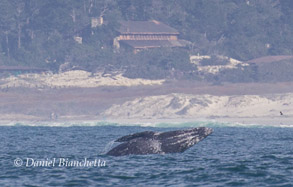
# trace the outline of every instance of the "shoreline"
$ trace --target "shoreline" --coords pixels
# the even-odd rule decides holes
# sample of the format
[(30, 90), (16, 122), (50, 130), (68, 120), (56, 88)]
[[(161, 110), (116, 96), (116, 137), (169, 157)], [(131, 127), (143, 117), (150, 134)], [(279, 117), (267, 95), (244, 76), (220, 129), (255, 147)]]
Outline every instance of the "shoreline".
[(94, 116), (72, 116), (67, 118), (62, 117), (57, 120), (50, 120), (39, 118), (20, 118), (12, 120), (13, 119), (0, 119), (0, 126), (42, 126), (55, 127), (86, 126), (105, 126), (103, 125), (125, 126), (162, 127), (166, 126), (167, 127), (178, 127), (179, 123), (183, 127), (201, 126), (216, 124), (216, 126), (246, 127), (254, 126), (271, 127), (293, 127), (293, 116), (267, 117), (235, 117), (201, 118), (170, 118), (152, 119), (134, 118), (124, 119), (120, 118), (114, 119), (102, 119), (98, 117)]
[[(0, 125), (30, 124), (42, 126), (71, 126), (80, 123), (86, 126), (93, 126), (99, 123), (115, 123), (120, 125), (135, 124), (142, 126), (153, 126), (158, 123), (162, 127), (165, 123), (172, 124), (197, 122), (205, 125), (211, 122), (223, 123), (225, 125), (237, 126), (248, 125), (285, 126), (293, 126), (293, 112), (292, 108), (293, 100), (293, 82), (272, 84), (262, 83), (257, 83), (214, 85), (208, 85), (201, 82), (185, 82), (176, 81), (165, 83), (163, 85), (120, 87), (75, 88), (53, 89), (45, 89), (41, 90), (29, 88), (23, 88), (11, 89), (4, 91), (0, 91)], [(282, 111), (284, 115), (280, 116), (278, 111)], [(52, 114), (56, 114), (57, 118), (52, 118)]]

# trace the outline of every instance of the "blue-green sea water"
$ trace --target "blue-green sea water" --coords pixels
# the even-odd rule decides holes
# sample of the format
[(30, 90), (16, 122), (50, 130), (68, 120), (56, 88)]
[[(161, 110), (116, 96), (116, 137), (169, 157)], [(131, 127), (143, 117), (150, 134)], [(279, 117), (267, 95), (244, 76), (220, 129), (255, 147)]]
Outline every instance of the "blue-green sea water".
[[(198, 124), (194, 126), (208, 126), (214, 129), (214, 133), (183, 153), (159, 155), (136, 155), (117, 157), (108, 156), (104, 154), (111, 146), (113, 140), (128, 134), (147, 130), (158, 131), (165, 131), (186, 128), (186, 126), (192, 127), (192, 124), (179, 124), (167, 127), (167, 124), (162, 124), (157, 127), (123, 126), (108, 124), (93, 126), (71, 126), (67, 127), (25, 126), (21, 125), (11, 126), (0, 126), (0, 186), (120, 186), (242, 186), (293, 186), (293, 128), (267, 127), (233, 127), (223, 126), (211, 123), (204, 125)], [(69, 165), (74, 161), (83, 163), (79, 166)], [(47, 165), (37, 164), (41, 163), (47, 161)], [(65, 160), (69, 161), (66, 167)], [(85, 165), (85, 159), (89, 162)], [(90, 160), (93, 165), (89, 165)]]

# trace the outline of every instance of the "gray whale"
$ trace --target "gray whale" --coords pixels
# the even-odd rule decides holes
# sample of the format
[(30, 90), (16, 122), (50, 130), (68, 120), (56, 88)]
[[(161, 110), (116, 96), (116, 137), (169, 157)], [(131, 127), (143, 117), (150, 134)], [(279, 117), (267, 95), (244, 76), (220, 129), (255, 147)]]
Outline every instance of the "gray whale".
[(188, 129), (184, 130), (180, 130), (164, 132), (158, 132), (148, 131), (132, 134), (119, 138), (114, 142), (123, 142), (105, 154), (113, 156), (134, 155), (159, 154), (172, 153), (176, 153), (183, 152), (195, 144), (202, 140), (213, 132), (212, 128), (202, 127)]

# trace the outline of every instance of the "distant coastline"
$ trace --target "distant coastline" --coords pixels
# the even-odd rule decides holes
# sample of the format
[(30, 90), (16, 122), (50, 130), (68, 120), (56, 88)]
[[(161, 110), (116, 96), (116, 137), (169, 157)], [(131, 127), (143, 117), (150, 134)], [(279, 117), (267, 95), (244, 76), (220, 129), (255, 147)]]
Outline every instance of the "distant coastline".
[(93, 116), (77, 116), (70, 118), (62, 119), (54, 121), (48, 121), (44, 119), (39, 119), (37, 120), (34, 118), (29, 119), (28, 117), (22, 118), (16, 118), (12, 114), (10, 119), (0, 119), (0, 126), (36, 126), (59, 127), (84, 126), (103, 126), (108, 124), (112, 125), (123, 126), (130, 126), (155, 127), (185, 127), (208, 126), (216, 124), (219, 126), (234, 127), (288, 127), (293, 128), (293, 117), (288, 117), (284, 118), (278, 117), (271, 118), (267, 117), (235, 118), (224, 118), (210, 119), (198, 118), (190, 119), (192, 118), (178, 119), (127, 119), (99, 119)]
[[(194, 81), (131, 79), (123, 77), (119, 73), (110, 75), (95, 74), (93, 77), (90, 73), (79, 70), (54, 75), (46, 74), (30, 74), (12, 78), (1, 79), (0, 86), (0, 124), (32, 123), (35, 124), (52, 124), (82, 122), (87, 122), (91, 124), (99, 122), (134, 123), (151, 124), (165, 122), (174, 122), (215, 121), (224, 123), (282, 125), (291, 125), (293, 120), (293, 82), (261, 83), (226, 83), (219, 85), (214, 85), (211, 83)], [(284, 114), (281, 117), (280, 110)], [(34, 86), (26, 86), (30, 84)], [(18, 85), (14, 87), (10, 85)]]

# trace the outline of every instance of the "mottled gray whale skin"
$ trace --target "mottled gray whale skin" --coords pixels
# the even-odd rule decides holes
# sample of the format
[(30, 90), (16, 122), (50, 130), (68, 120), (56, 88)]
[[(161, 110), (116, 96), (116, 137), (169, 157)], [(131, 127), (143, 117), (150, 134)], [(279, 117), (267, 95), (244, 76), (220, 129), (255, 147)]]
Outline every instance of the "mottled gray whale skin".
[(158, 132), (148, 131), (132, 134), (119, 138), (114, 142), (123, 142), (108, 152), (107, 155), (115, 156), (134, 155), (158, 154), (173, 153), (178, 153), (183, 152), (195, 144), (202, 140), (213, 132), (212, 128), (202, 127), (188, 129), (184, 130), (180, 130), (164, 132)]

